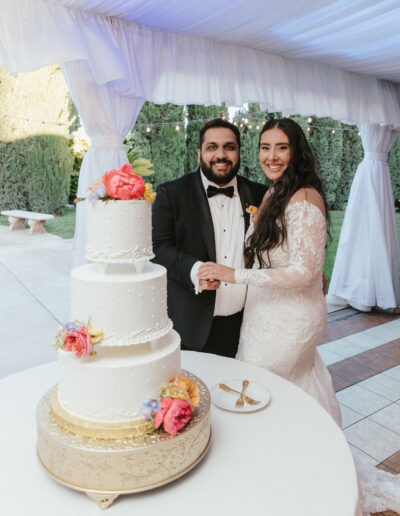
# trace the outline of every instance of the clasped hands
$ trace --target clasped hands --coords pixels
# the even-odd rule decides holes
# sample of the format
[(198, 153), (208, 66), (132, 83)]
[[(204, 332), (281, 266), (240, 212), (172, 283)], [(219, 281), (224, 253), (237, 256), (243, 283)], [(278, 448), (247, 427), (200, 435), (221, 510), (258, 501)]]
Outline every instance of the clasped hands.
[(235, 283), (235, 269), (233, 268), (211, 262), (206, 262), (200, 266), (198, 273), (199, 282), (202, 289), (215, 290), (220, 286), (221, 281), (228, 283)]

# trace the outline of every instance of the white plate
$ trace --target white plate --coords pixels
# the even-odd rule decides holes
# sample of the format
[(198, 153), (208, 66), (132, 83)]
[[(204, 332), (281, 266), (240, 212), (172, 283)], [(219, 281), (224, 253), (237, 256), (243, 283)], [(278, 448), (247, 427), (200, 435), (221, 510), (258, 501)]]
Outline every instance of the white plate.
[(219, 387), (219, 383), (222, 383), (233, 389), (234, 389), (240, 393), (242, 388), (242, 380), (236, 379), (231, 380), (224, 380), (213, 386), (210, 391), (212, 400), (215, 405), (225, 410), (236, 412), (250, 412), (257, 411), (265, 407), (271, 401), (271, 396), (268, 390), (263, 386), (250, 380), (250, 382), (244, 394), (260, 402), (258, 405), (251, 405), (245, 402), (243, 407), (236, 407), (235, 405), (239, 395), (235, 393), (229, 392), (224, 390)]

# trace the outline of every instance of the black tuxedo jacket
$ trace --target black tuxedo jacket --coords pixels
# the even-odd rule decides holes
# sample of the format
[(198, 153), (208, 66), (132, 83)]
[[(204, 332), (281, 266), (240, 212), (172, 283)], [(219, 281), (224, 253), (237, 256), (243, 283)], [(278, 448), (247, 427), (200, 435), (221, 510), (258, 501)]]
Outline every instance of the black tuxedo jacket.
[[(153, 225), (153, 248), (155, 255), (154, 262), (163, 265), (167, 270), (168, 313), (173, 322), (175, 330), (180, 334), (183, 346), (199, 351), (205, 346), (212, 324), (215, 301), (215, 291), (204, 291), (196, 296), (190, 276), (191, 269), (196, 261), (216, 261), (215, 238), (209, 203), (201, 180), (200, 169), (176, 179), (158, 186), (156, 199), (153, 205), (152, 221)], [(246, 232), (250, 221), (246, 208), (250, 205), (259, 206), (267, 189), (265, 185), (252, 182), (242, 176), (237, 176), (237, 184), (243, 210), (244, 222)]]

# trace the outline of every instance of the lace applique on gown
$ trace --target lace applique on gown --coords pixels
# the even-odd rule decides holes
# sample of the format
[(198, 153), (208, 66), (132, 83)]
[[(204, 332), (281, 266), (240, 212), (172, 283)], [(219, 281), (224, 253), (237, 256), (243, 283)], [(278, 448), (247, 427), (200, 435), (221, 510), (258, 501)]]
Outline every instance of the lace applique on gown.
[(322, 288), (322, 279), (326, 239), (326, 221), (320, 210), (314, 205), (305, 201), (291, 204), (286, 209), (287, 239), (285, 244), (270, 251), (271, 268), (259, 270), (259, 263), (255, 263), (253, 269), (236, 270), (235, 276), (236, 282), (248, 284), (248, 288), (237, 358), (265, 368), (291, 381), (316, 398), (332, 415), (339, 425), (341, 421), (340, 409), (334, 391), (331, 378), (316, 349), (326, 329), (327, 313), (325, 299)]
[[(318, 207), (305, 201), (289, 204), (286, 210), (287, 238), (285, 244), (270, 251), (271, 268), (260, 269), (257, 261), (252, 269), (235, 270), (235, 282), (248, 284), (248, 289), (238, 351), (236, 358), (265, 368), (289, 380), (314, 397), (332, 416), (341, 427), (341, 415), (330, 375), (319, 355), (317, 348), (326, 329), (327, 311), (322, 286), (322, 279), (326, 240), (326, 220)], [(378, 470), (365, 460), (355, 456), (364, 514), (390, 509), (400, 513), (400, 478)], [(254, 228), (250, 227), (247, 237)]]

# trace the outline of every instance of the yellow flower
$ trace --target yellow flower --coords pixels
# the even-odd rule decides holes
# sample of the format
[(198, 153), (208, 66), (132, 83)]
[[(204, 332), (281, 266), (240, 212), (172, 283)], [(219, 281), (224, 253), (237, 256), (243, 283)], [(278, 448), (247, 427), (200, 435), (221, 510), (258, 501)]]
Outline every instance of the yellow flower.
[(98, 328), (94, 328), (91, 324), (87, 324), (87, 330), (91, 338), (91, 342), (93, 346), (94, 345), (100, 343), (104, 336), (103, 332), (102, 330)]
[(184, 392), (179, 388), (172, 383), (170, 383), (165, 387), (163, 388), (161, 394), (161, 398), (169, 397), (172, 398), (178, 398), (189, 402), (188, 393)]
[(157, 193), (153, 192), (152, 185), (151, 183), (145, 183), (145, 191), (143, 195), (143, 199), (151, 203), (153, 203), (155, 199)]

